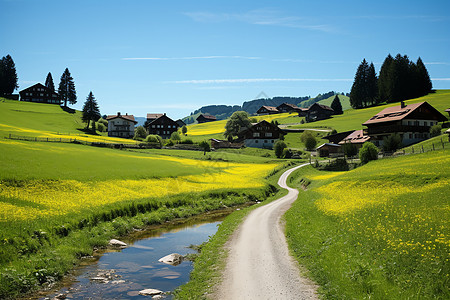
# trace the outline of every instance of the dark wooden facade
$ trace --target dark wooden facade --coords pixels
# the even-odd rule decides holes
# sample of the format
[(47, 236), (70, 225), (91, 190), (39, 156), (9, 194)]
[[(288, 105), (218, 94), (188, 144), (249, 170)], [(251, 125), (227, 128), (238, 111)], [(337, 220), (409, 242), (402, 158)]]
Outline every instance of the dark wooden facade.
[(204, 123), (209, 122), (216, 121), (216, 117), (211, 115), (203, 114), (202, 114), (198, 116), (196, 120), (197, 120), (198, 123)]
[(284, 132), (276, 125), (263, 120), (258, 123), (252, 125), (251, 127), (244, 130), (239, 134), (239, 139), (244, 141), (245, 147), (263, 148), (272, 149), (274, 144), (280, 137)]
[(145, 127), (148, 133), (148, 134), (161, 136), (164, 139), (169, 139), (172, 133), (177, 131), (179, 127), (177, 123), (170, 118), (165, 114), (164, 114), (153, 120), (151, 119), (146, 122)]
[(327, 119), (331, 117), (334, 113), (334, 111), (332, 108), (321, 104), (315, 103), (309, 107), (307, 112), (305, 118), (307, 122), (312, 122)]
[(62, 101), (59, 98), (58, 94), (52, 91), (41, 83), (38, 83), (34, 85), (23, 90), (19, 92), (21, 102), (22, 101), (40, 103), (44, 103), (61, 105)]
[(280, 113), (276, 107), (269, 106), (265, 106), (265, 105), (258, 109), (257, 114), (260, 115), (276, 114)]
[(297, 111), (298, 107), (296, 105), (288, 103), (284, 103), (275, 108), (281, 113), (286, 113), (293, 112)]

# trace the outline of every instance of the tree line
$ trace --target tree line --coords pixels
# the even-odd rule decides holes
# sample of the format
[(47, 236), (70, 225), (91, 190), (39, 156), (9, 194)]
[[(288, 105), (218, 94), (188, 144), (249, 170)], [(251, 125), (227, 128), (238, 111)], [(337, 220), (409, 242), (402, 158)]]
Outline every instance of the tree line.
[(423, 96), (431, 92), (432, 88), (432, 84), (427, 70), (420, 56), (415, 63), (409, 59), (407, 55), (397, 54), (395, 59), (389, 54), (384, 61), (380, 69), (379, 76), (377, 76), (373, 63), (368, 64), (365, 58), (358, 67), (355, 76), (350, 95), (350, 103), (353, 108), (362, 108), (372, 106), (381, 103), (392, 103)]

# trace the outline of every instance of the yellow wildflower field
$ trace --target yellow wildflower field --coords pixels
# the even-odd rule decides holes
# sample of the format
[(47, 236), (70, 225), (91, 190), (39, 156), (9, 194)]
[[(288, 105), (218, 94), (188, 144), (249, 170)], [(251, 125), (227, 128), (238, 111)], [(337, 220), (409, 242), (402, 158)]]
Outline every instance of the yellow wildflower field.
[[(0, 221), (29, 220), (52, 216), (59, 216), (87, 209), (127, 200), (134, 200), (146, 198), (164, 197), (181, 193), (192, 193), (222, 189), (258, 188), (264, 186), (264, 178), (277, 164), (243, 164), (223, 162), (212, 162), (206, 161), (200, 163), (207, 167), (210, 167), (211, 171), (200, 175), (192, 175), (176, 177), (135, 180), (114, 180), (83, 182), (75, 180), (40, 181), (30, 181), (21, 186), (10, 186), (4, 183), (0, 183), (0, 197), (7, 201), (0, 201)], [(166, 159), (197, 167), (200, 161), (171, 157), (167, 157)]]

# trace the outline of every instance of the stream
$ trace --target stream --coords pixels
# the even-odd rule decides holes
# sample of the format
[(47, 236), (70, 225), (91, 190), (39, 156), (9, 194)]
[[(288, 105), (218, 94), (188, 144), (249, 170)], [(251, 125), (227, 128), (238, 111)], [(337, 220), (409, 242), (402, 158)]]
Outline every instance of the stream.
[[(222, 211), (217, 214), (208, 214), (186, 220), (180, 224), (167, 223), (159, 226), (154, 226), (142, 231), (137, 231), (119, 240), (128, 243), (128, 247), (120, 250), (108, 249), (98, 252), (92, 257), (82, 259), (80, 266), (74, 269), (72, 273), (63, 280), (58, 289), (38, 295), (33, 299), (150, 299), (153, 297), (140, 295), (139, 291), (146, 289), (156, 289), (166, 292), (171, 292), (184, 283), (188, 282), (193, 266), (191, 261), (184, 260), (181, 264), (174, 266), (159, 262), (160, 258), (172, 253), (178, 253), (184, 255), (197, 252), (187, 247), (191, 245), (200, 245), (216, 233), (218, 226), (226, 215), (234, 210)], [(162, 299), (172, 299), (172, 295), (164, 295)], [(107, 280), (93, 279), (103, 277)]]

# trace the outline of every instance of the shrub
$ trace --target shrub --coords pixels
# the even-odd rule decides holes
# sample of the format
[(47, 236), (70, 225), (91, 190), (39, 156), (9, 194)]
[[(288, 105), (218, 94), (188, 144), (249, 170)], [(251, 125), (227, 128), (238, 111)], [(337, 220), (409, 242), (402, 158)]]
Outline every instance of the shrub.
[(194, 144), (193, 140), (191, 139), (185, 139), (181, 141), (180, 144)]
[(165, 146), (169, 147), (174, 146), (174, 142), (170, 139), (166, 142)]
[(147, 132), (143, 126), (138, 126), (135, 130), (135, 131), (133, 139), (138, 140), (142, 140), (146, 138), (147, 136)]
[(98, 123), (97, 126), (97, 130), (100, 132), (105, 132), (107, 128), (103, 123)]
[(178, 132), (173, 132), (170, 137), (170, 140), (175, 141), (180, 141), (181, 139), (181, 138)]
[(100, 118), (97, 122), (101, 124), (103, 124), (107, 129), (108, 123), (108, 121), (106, 119), (102, 118)]
[(158, 135), (149, 135), (145, 138), (145, 142), (147, 143), (158, 144), (160, 146), (164, 145), (163, 144), (163, 141), (161, 137)]
[(350, 143), (345, 143), (342, 147), (342, 149), (344, 153), (347, 157), (351, 157), (355, 156), (358, 152), (358, 150), (357, 148), (354, 144)]
[(183, 135), (187, 135), (186, 134), (188, 130), (186, 126), (187, 125), (183, 125), (182, 129), (181, 130)]
[(349, 170), (349, 166), (346, 160), (347, 159), (340, 158), (336, 159), (336, 160), (319, 167), (320, 170), (335, 171), (347, 171)]
[(206, 141), (201, 141), (199, 144), (200, 148), (204, 151), (204, 155), (207, 153), (205, 152), (209, 152), (211, 151), (211, 147), (209, 143)]
[(435, 125), (430, 128), (430, 134), (432, 137), (439, 136), (441, 134), (442, 126), (440, 125)]
[(282, 158), (288, 159), (292, 157), (293, 154), (291, 150), (287, 148), (284, 148), (282, 154)]
[(330, 133), (330, 135), (337, 134), (337, 130), (335, 129), (333, 129)]
[(309, 131), (306, 131), (302, 134), (301, 139), (301, 140), (304, 144), (307, 150), (313, 150), (317, 144), (317, 140), (316, 139)]
[(274, 144), (274, 148), (275, 154), (277, 158), (281, 158), (283, 154), (283, 150), (288, 147), (287, 146), (286, 143), (280, 140)]
[(386, 152), (394, 152), (402, 146), (402, 139), (400, 135), (396, 133), (388, 136), (383, 139), (383, 150)]
[(362, 164), (365, 164), (370, 161), (375, 160), (378, 158), (378, 154), (379, 150), (378, 149), (374, 144), (370, 142), (365, 142), (359, 152), (359, 157), (361, 161)]

